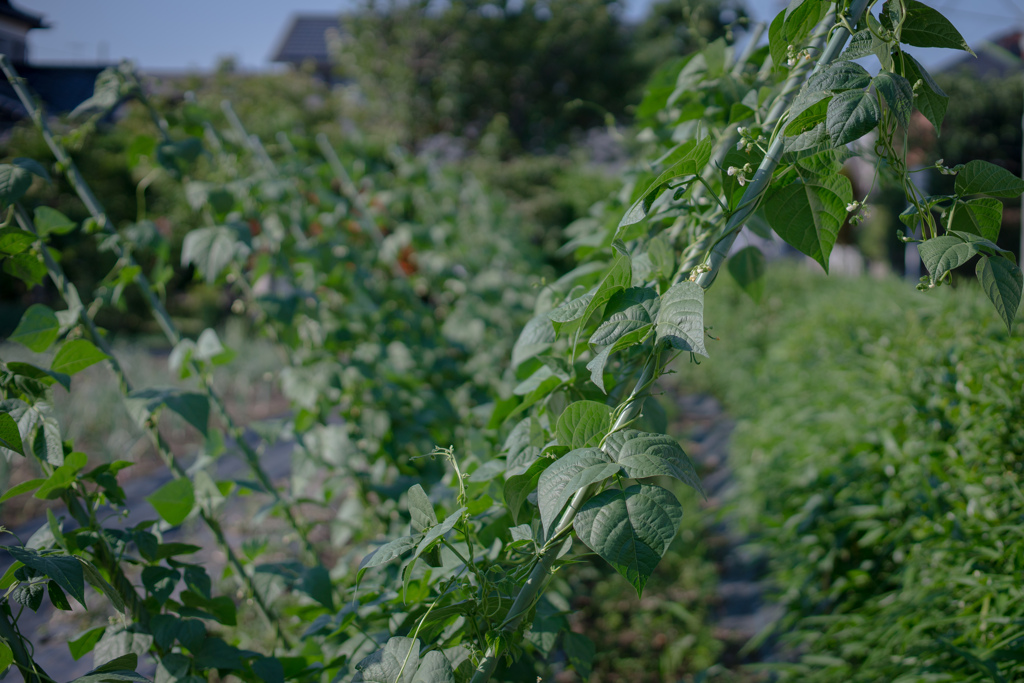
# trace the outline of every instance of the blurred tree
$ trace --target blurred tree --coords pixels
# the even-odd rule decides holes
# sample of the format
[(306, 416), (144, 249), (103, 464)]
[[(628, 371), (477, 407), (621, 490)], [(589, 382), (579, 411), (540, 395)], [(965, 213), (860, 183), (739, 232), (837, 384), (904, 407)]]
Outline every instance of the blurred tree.
[(636, 28), (623, 21), (621, 4), (616, 0), (464, 0), (441, 4), (429, 0), (371, 0), (362, 10), (343, 19), (348, 35), (338, 46), (342, 72), (356, 81), (375, 120), (396, 122), (404, 142), (443, 132), (477, 137), (497, 114), (505, 114), (512, 135), (523, 147), (534, 149), (562, 141), (569, 129), (603, 123), (606, 114), (622, 116), (654, 66), (663, 59), (688, 52), (725, 33), (727, 23), (743, 15), (737, 2), (730, 0), (677, 0), (656, 6), (653, 16)]

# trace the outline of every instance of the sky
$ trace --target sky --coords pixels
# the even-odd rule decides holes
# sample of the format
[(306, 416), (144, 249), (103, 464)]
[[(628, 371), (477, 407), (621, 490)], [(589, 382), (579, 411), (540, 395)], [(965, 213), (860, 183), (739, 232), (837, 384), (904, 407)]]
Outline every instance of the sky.
[[(43, 16), (51, 28), (29, 32), (29, 59), (40, 64), (110, 63), (129, 58), (145, 71), (208, 70), (229, 55), (244, 69), (265, 69), (294, 13), (339, 13), (356, 5), (356, 0), (175, 0), (168, 2), (152, 0), (13, 0), (15, 7)], [(952, 20), (971, 46), (1014, 28), (1024, 28), (1024, 0), (925, 0)], [(767, 21), (788, 4), (787, 0), (746, 0), (747, 9), (755, 19)], [(958, 58), (957, 54), (947, 50), (914, 51), (929, 69)], [(653, 0), (625, 0), (627, 18), (641, 18)]]

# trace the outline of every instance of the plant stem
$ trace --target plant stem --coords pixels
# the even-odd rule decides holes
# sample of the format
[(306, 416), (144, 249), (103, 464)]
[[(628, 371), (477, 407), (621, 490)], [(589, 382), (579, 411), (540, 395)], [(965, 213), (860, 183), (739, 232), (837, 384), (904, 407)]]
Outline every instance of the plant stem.
[(11, 648), (14, 658), (14, 664), (21, 673), (26, 683), (52, 683), (53, 679), (44, 673), (26, 649), (24, 639), (14, 624), (14, 619), (8, 603), (5, 599), (0, 605), (0, 638)]

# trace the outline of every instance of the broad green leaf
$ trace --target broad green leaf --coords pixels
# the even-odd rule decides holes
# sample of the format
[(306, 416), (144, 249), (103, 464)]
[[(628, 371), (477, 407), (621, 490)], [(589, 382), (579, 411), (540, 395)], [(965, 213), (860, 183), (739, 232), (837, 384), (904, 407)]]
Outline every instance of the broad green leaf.
[(613, 489), (604, 491), (588, 501), (575, 518), (574, 527), (579, 538), (628, 580), (640, 595), (647, 581), (674, 538), (682, 518), (682, 507), (672, 493), (660, 487), (639, 483), (625, 490)]
[(39, 488), (33, 496), (38, 499), (49, 500), (59, 498), (69, 486), (77, 480), (76, 474), (87, 465), (87, 455), (78, 451), (68, 454), (63, 463), (55, 469)]
[(596, 647), (593, 641), (585, 635), (566, 630), (563, 637), (563, 645), (570, 664), (584, 682), (588, 679), (592, 671), (593, 660), (596, 653)]
[(525, 361), (538, 355), (549, 348), (556, 338), (555, 332), (551, 321), (546, 314), (541, 314), (528, 321), (519, 336), (512, 350), (511, 364), (514, 370)]
[(833, 144), (837, 147), (857, 140), (876, 128), (881, 118), (881, 112), (875, 95), (868, 91), (852, 90), (836, 94), (827, 107), (826, 129)]
[(51, 603), (56, 610), (69, 611), (73, 609), (66, 596), (59, 586), (55, 581), (51, 580), (47, 582), (47, 589)]
[(669, 476), (687, 484), (707, 498), (691, 461), (682, 448), (672, 437), (662, 434), (641, 432), (633, 430), (624, 430), (624, 442), (617, 450), (616, 460), (623, 468), (629, 477), (636, 479), (659, 476)]
[(836, 61), (849, 61), (859, 59), (870, 55), (874, 52), (873, 35), (869, 29), (865, 28), (854, 33), (850, 38), (845, 48)]
[(709, 161), (712, 150), (712, 137), (705, 137), (698, 140), (692, 140), (682, 145), (670, 158), (671, 165), (657, 177), (655, 181), (636, 199), (620, 221), (616, 237), (618, 237), (624, 227), (637, 223), (645, 218), (651, 206), (664, 190), (669, 182), (677, 178), (696, 175), (702, 171)]
[(986, 197), (980, 197), (963, 201), (957, 201), (947, 228), (948, 230), (971, 233), (977, 235), (993, 242), (997, 240), (1001, 228), (1003, 208), (1002, 202), (998, 199)]
[(75, 557), (67, 555), (43, 554), (37, 551), (17, 546), (8, 546), (3, 548), (16, 560), (57, 582), (58, 585), (85, 607), (84, 580), (82, 566), (79, 560)]
[(40, 286), (47, 274), (47, 269), (37, 254), (29, 252), (25, 252), (3, 259), (3, 271), (25, 283), (29, 288)]
[(417, 557), (425, 551), (436, 541), (450, 531), (461, 518), (463, 514), (467, 511), (467, 507), (462, 507), (453, 512), (443, 521), (429, 529), (423, 536), (416, 549), (415, 555)]
[(326, 568), (319, 564), (305, 569), (299, 588), (318, 603), (329, 610), (334, 611), (334, 605), (332, 585), (330, 574)]
[(158, 605), (163, 605), (171, 595), (181, 578), (180, 572), (171, 568), (160, 566), (147, 566), (142, 571), (141, 577), (144, 587), (153, 597)]
[(906, 53), (900, 53), (900, 59), (896, 62), (904, 65), (903, 75), (914, 88), (914, 104), (933, 125), (937, 136), (941, 134), (942, 123), (950, 99), (935, 82), (925, 68), (910, 55)]
[(31, 233), (14, 226), (9, 226), (4, 228), (0, 228), (0, 250), (3, 254), (12, 255), (23, 253), (29, 249), (37, 240), (36, 236)]
[(245, 660), (256, 655), (256, 653), (238, 648), (225, 642), (223, 639), (215, 637), (207, 637), (193, 654), (195, 659), (195, 668), (200, 669), (219, 669), (240, 670), (245, 667)]
[(224, 269), (235, 260), (245, 258), (250, 252), (250, 246), (242, 239), (247, 229), (232, 225), (194, 229), (187, 234), (182, 244), (182, 266), (193, 265), (208, 283), (213, 283)]
[(363, 558), (359, 568), (360, 570), (380, 565), (390, 561), (398, 557), (415, 548), (423, 538), (423, 534), (415, 534), (415, 535), (400, 537), (381, 546)]
[(191, 481), (185, 478), (179, 478), (171, 481), (161, 487), (156, 491), (146, 498), (163, 520), (173, 526), (180, 525), (188, 516), (194, 507), (195, 497), (193, 486)]
[(848, 90), (862, 90), (870, 84), (872, 79), (868, 71), (858, 64), (848, 61), (836, 61), (817, 73), (808, 78), (805, 88), (805, 93), (812, 93), (816, 91), (840, 92)]
[(93, 650), (96, 644), (105, 632), (106, 627), (97, 627), (86, 632), (74, 640), (68, 641), (68, 646), (73, 659), (78, 660)]
[(889, 108), (893, 113), (902, 127), (908, 128), (912, 111), (914, 94), (912, 84), (906, 79), (898, 74), (887, 71), (881, 71), (873, 80), (874, 87), (881, 93)]
[(47, 206), (39, 206), (34, 211), (34, 223), (40, 236), (44, 237), (50, 234), (65, 234), (74, 230), (77, 226), (77, 224), (59, 211)]
[(772, 21), (769, 27), (768, 35), (769, 39), (769, 50), (773, 63), (774, 68), (777, 70), (782, 69), (787, 62), (787, 57), (789, 42), (785, 33), (784, 26), (787, 11), (783, 10), (778, 13)]
[(429, 528), (437, 524), (438, 522), (433, 506), (424, 490), (420, 484), (416, 484), (408, 490), (408, 504), (413, 529), (418, 532), (423, 532)]
[(647, 254), (659, 278), (664, 279), (671, 278), (675, 273), (675, 253), (665, 233), (660, 233), (649, 241), (647, 248)]
[(802, 178), (788, 185), (770, 190), (764, 202), (764, 213), (768, 222), (780, 237), (795, 248), (819, 262), (827, 273), (830, 253), (847, 215), (846, 207), (852, 200), (852, 188), (848, 179), (842, 175), (822, 178)]
[(41, 478), (36, 478), (21, 483), (13, 487), (0, 496), (0, 504), (16, 496), (33, 491), (39, 487), (47, 479)]
[(818, 0), (791, 0), (784, 14), (783, 32), (789, 44), (793, 44), (800, 47), (825, 15), (829, 7), (829, 3)]
[[(903, 23), (900, 38), (900, 42), (918, 47), (962, 50), (974, 55), (973, 51), (952, 23), (936, 10), (916, 0), (902, 0), (906, 8), (906, 16)], [(894, 5), (890, 0), (884, 4), (881, 16), (882, 23), (887, 29), (893, 30), (893, 24), (890, 18), (890, 7)]]
[(18, 342), (33, 351), (39, 353), (48, 349), (56, 339), (59, 333), (60, 326), (56, 314), (47, 306), (40, 304), (34, 304), (25, 311), (17, 327), (8, 340)]
[(123, 593), (121, 588), (116, 588), (109, 583), (89, 561), (80, 558), (82, 563), (83, 574), (86, 581), (95, 588), (106, 596), (114, 608), (123, 615), (127, 614), (127, 608), (125, 600), (131, 598)]
[(253, 660), (250, 665), (258, 680), (262, 683), (285, 683), (285, 678), (284, 667), (281, 661), (275, 657), (267, 657), (263, 656)]
[(604, 370), (612, 354), (626, 348), (643, 342), (653, 328), (653, 325), (647, 325), (620, 337), (612, 344), (603, 348), (586, 366), (591, 373), (591, 380), (602, 392), (607, 393), (604, 382)]
[(141, 427), (154, 412), (163, 406), (176, 413), (203, 434), (207, 434), (209, 415), (209, 399), (205, 394), (173, 388), (151, 388), (132, 391), (126, 398), (127, 410)]
[(809, 96), (803, 101), (795, 101), (791, 112), (791, 116), (784, 131), (787, 136), (797, 136), (806, 132), (825, 122), (827, 118), (829, 106), (834, 96), (824, 93), (815, 93), (821, 98), (813, 99)]
[(359, 673), (353, 681), (363, 681), (367, 683), (413, 683), (416, 670), (418, 666), (420, 645), (418, 640), (405, 637), (391, 637), (383, 647), (357, 663), (356, 668)]
[(106, 360), (110, 357), (101, 351), (90, 341), (83, 339), (76, 339), (64, 343), (58, 351), (51, 364), (51, 371), (68, 375), (72, 375), (100, 361)]
[(425, 654), (419, 663), (412, 683), (455, 683), (455, 676), (451, 664), (442, 652), (434, 650)]
[(503, 495), (506, 505), (512, 517), (514, 524), (519, 524), (519, 513), (530, 493), (537, 489), (539, 480), (545, 470), (556, 461), (549, 458), (543, 457), (533, 462), (524, 474), (509, 477), (504, 486)]
[(18, 425), (14, 418), (9, 414), (5, 412), (0, 414), (0, 446), (20, 454), (24, 455), (24, 448)]
[(45, 370), (29, 363), (10, 362), (7, 367), (12, 373), (39, 381), (45, 385), (50, 386), (55, 383), (60, 383), (65, 389), (70, 391), (71, 377), (62, 373)]
[(613, 344), (621, 337), (653, 324), (657, 318), (660, 301), (655, 289), (647, 287), (632, 287), (618, 292), (612, 296), (605, 311), (605, 321), (601, 324), (590, 338), (589, 343), (602, 346)]
[(765, 280), (766, 264), (764, 254), (755, 246), (748, 246), (732, 255), (727, 264), (727, 270), (746, 293), (756, 302), (760, 302), (765, 288)]
[(3, 674), (9, 666), (13, 663), (14, 659), (13, 652), (9, 645), (6, 642), (0, 641), (0, 674)]
[(611, 426), (611, 409), (606, 405), (598, 402), (585, 400), (572, 403), (563, 412), (559, 417), (556, 427), (556, 436), (560, 444), (571, 449), (594, 447), (598, 445)]
[(962, 196), (974, 194), (983, 194), (995, 197), (1004, 197), (1011, 198), (1018, 197), (1024, 190), (1024, 181), (1005, 169), (989, 162), (978, 160), (971, 160), (957, 174), (955, 182), (955, 190), (958, 195)]
[(217, 334), (212, 328), (206, 328), (199, 336), (195, 343), (195, 349), (194, 354), (197, 359), (210, 362), (214, 365), (222, 365), (230, 362), (236, 355), (235, 351), (224, 346)]
[(7, 206), (21, 199), (31, 186), (32, 182), (32, 174), (27, 170), (19, 166), (10, 164), (0, 164), (0, 205)]
[(44, 166), (38, 161), (34, 159), (25, 157), (18, 157), (13, 159), (12, 163), (26, 171), (41, 178), (47, 182), (51, 182), (52, 180), (50, 175)]
[(1024, 288), (1024, 277), (1019, 266), (1007, 258), (1001, 257), (990, 258), (983, 255), (979, 260), (976, 269), (977, 276), (986, 294), (995, 307), (999, 315), (1006, 325), (1008, 332), (1012, 331), (1012, 324), (1017, 315)]
[(621, 469), (603, 450), (596, 448), (582, 448), (568, 453), (557, 460), (541, 474), (537, 489), (537, 499), (545, 535), (549, 537), (553, 525), (569, 500), (579, 490), (594, 483), (606, 480)]
[(577, 336), (593, 314), (603, 306), (616, 294), (630, 287), (632, 275), (632, 266), (629, 256), (616, 249), (613, 262), (598, 286), (593, 297), (585, 309), (580, 319), (580, 327), (577, 331)]
[(929, 273), (936, 279), (941, 279), (947, 272), (964, 264), (980, 251), (980, 244), (972, 242), (966, 242), (956, 235), (944, 235), (924, 241), (918, 245), (919, 254)]
[(503, 449), (506, 453), (506, 477), (522, 473), (533, 463), (540, 454), (540, 450), (546, 441), (546, 435), (538, 420), (534, 417), (530, 416), (519, 422), (509, 434), (503, 445)]
[(704, 343), (705, 330), (703, 321), (704, 291), (698, 284), (689, 281), (674, 284), (662, 297), (655, 328), (657, 341), (667, 341), (673, 348), (698, 354), (707, 357)]

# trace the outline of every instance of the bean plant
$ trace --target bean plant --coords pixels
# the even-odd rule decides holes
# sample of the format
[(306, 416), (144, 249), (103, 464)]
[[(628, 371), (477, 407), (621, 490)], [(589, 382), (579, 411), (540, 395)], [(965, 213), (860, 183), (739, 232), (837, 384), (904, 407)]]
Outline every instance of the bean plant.
[[(327, 137), (300, 139), (282, 132), (272, 150), (247, 132), (228, 102), (218, 112), (194, 100), (170, 111), (153, 102), (128, 66), (106, 71), (81, 114), (100, 114), (130, 98), (151, 118), (152, 134), (137, 140), (139, 219), (118, 231), (7, 60), (0, 61), (57, 159), (54, 168), (73, 187), (92, 216), (83, 228), (118, 260), (97, 292), (79, 293), (46, 245), (48, 239), (79, 227), (51, 208), (25, 206), (31, 184), (51, 180), (45, 164), (25, 158), (0, 167), (0, 198), (9, 209), (1, 241), (5, 272), (33, 285), (49, 277), (67, 308), (30, 307), (12, 337), (37, 353), (57, 346), (50, 364), (0, 364), (0, 436), (6, 457), (33, 457), (44, 475), (6, 491), (0, 501), (24, 495), (63, 500), (69, 519), (52, 512), (39, 533), (3, 547), (14, 562), (0, 582), (0, 669), (13, 663), (28, 681), (49, 680), (17, 624), (22, 609), (38, 610), (46, 593), (57, 610), (84, 603), (86, 581), (104, 595), (121, 620), (88, 631), (70, 645), (76, 658), (92, 651), (97, 668), (79, 681), (140, 680), (138, 656), (150, 657), (157, 681), (193, 681), (230, 674), (245, 680), (341, 680), (405, 683), (536, 679), (537, 665), (557, 652), (585, 679), (594, 643), (569, 629), (566, 572), (593, 554), (614, 568), (640, 594), (702, 486), (688, 455), (667, 431), (656, 383), (678, 357), (695, 361), (710, 354), (703, 295), (723, 267), (755, 298), (764, 288), (764, 257), (756, 247), (733, 250), (743, 227), (767, 237), (774, 234), (827, 269), (838, 231), (859, 216), (866, 197), (855, 197), (842, 162), (859, 152), (873, 164), (877, 183), (894, 182), (906, 193), (903, 240), (916, 243), (928, 272), (922, 290), (951, 282), (953, 271), (977, 255), (977, 277), (1008, 328), (1017, 312), (1024, 280), (1012, 255), (996, 246), (1003, 198), (1020, 196), (1024, 182), (984, 160), (942, 170), (956, 176), (954, 194), (930, 197), (920, 190), (907, 163), (908, 131), (915, 108), (939, 130), (948, 99), (906, 47), (970, 48), (944, 16), (916, 0), (793, 1), (768, 27), (755, 30), (741, 52), (721, 39), (657, 72), (636, 112), (648, 153), (619, 191), (566, 230), (575, 268), (532, 289), (539, 273), (529, 270), (502, 205), (471, 180), (392, 149), (381, 178), (353, 176)], [(146, 189), (157, 179), (179, 184), (199, 225), (184, 238), (181, 266), (232, 292), (232, 308), (282, 352), (278, 381), (292, 408), (284, 420), (260, 426), (255, 446), (218, 394), (210, 370), (233, 357), (212, 329), (186, 339), (167, 313), (160, 294), (171, 273), (167, 248), (145, 210)], [(159, 517), (124, 529), (105, 520), (126, 501), (116, 476), (122, 461), (87, 469), (88, 457), (63, 440), (49, 403), (56, 384), (69, 389), (76, 371), (105, 361), (174, 478), (148, 498)], [(133, 388), (94, 320), (100, 307), (117, 303), (127, 287), (138, 288), (171, 346), (171, 365), (194, 389)], [(263, 497), (285, 539), (234, 546), (219, 525), (222, 503), (242, 490)], [(237, 604), (192, 556), (200, 547), (163, 539), (166, 531), (194, 518), (210, 529), (236, 582)], [(186, 469), (162, 437), (159, 412), (179, 414), (206, 437), (201, 456)], [(294, 443), (291, 482), (283, 488), (266, 474), (260, 456), (278, 441)], [(253, 479), (216, 481), (211, 465), (228, 447), (241, 451)], [(269, 627), (263, 640), (232, 629), (251, 608)], [(135, 256), (156, 253), (148, 274)], [(875, 76), (858, 62), (877, 60)]]

